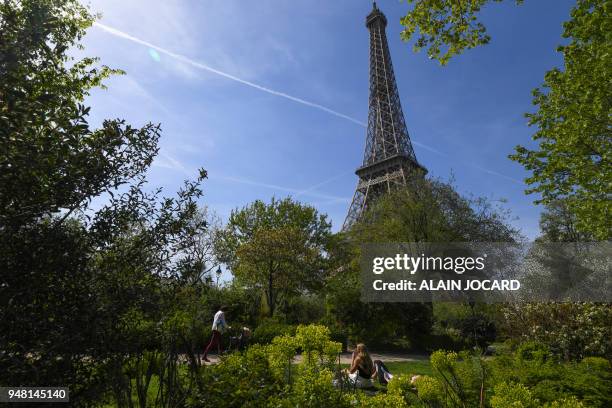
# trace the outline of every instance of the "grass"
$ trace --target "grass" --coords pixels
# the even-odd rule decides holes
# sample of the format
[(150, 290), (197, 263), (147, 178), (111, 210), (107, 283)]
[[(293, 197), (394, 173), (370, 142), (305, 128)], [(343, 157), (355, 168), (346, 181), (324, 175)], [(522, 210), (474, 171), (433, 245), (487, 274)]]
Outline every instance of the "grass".
[(389, 370), (393, 374), (405, 374), (432, 375), (432, 368), (429, 359), (425, 360), (414, 361), (404, 362), (390, 362), (385, 364)]
[[(429, 359), (424, 360), (401, 362), (386, 362), (385, 364), (389, 370), (393, 375), (405, 374), (420, 375), (431, 375), (433, 374), (431, 365)], [(350, 366), (347, 364), (343, 364), (342, 367), (347, 368)]]

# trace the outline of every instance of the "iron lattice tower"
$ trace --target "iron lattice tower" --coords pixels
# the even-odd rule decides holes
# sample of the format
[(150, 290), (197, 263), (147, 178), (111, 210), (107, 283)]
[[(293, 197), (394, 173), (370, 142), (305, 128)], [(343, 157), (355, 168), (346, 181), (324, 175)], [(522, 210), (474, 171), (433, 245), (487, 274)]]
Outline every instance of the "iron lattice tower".
[(387, 20), (383, 13), (379, 10), (374, 2), (372, 11), (366, 18), (366, 26), (370, 32), (369, 104), (367, 135), (363, 163), (356, 171), (359, 180), (353, 199), (343, 226), (343, 230), (348, 230), (360, 217), (376, 198), (396, 187), (407, 185), (410, 176), (416, 173), (425, 174), (427, 170), (418, 163), (410, 140), (401, 105), (385, 31)]

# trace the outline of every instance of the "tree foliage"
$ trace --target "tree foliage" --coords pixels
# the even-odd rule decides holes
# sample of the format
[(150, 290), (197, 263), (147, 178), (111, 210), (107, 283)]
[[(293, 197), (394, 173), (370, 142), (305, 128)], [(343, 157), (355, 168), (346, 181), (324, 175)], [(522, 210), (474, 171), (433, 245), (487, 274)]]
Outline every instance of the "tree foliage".
[(273, 315), (279, 302), (302, 291), (320, 289), (323, 279), (324, 253), (330, 234), (330, 225), (325, 216), (318, 213), (313, 207), (300, 204), (288, 198), (281, 200), (274, 199), (268, 204), (259, 200), (239, 210), (232, 211), (226, 227), (219, 235), (218, 244), (219, 258), (229, 266), (238, 282), (253, 287), (261, 288), (265, 294), (271, 317)]
[[(176, 354), (182, 333), (172, 322), (180, 321), (174, 308), (177, 278), (187, 269), (185, 249), (193, 245), (192, 237), (206, 229), (206, 221), (195, 217), (205, 171), (194, 181), (187, 181), (174, 198), (161, 197), (161, 190), (149, 191), (144, 174), (156, 154), (160, 125), (148, 124), (141, 128), (132, 127), (120, 119), (107, 120), (96, 130), (88, 122), (89, 109), (83, 101), (93, 87), (101, 86), (103, 79), (118, 71), (99, 65), (95, 58), (73, 59), (68, 49), (76, 47), (95, 17), (76, 0), (8, 0), (0, 4), (0, 383), (36, 386), (69, 386), (71, 402), (76, 406), (98, 403), (112, 387), (119, 395), (129, 395), (131, 380), (124, 381), (124, 364), (140, 373), (155, 365), (161, 349)], [(101, 198), (102, 207), (96, 210), (89, 205), (94, 198)], [(171, 383), (160, 381), (161, 389)]]
[(565, 23), (563, 37), (569, 39), (569, 44), (557, 48), (564, 56), (564, 69), (554, 69), (546, 73), (543, 88), (534, 90), (534, 103), (538, 108), (537, 112), (528, 114), (529, 124), (538, 128), (533, 137), (540, 145), (534, 150), (519, 145), (511, 157), (533, 173), (526, 181), (533, 186), (526, 192), (542, 194), (539, 202), (549, 204), (562, 199), (575, 218), (577, 229), (600, 240), (608, 240), (612, 230), (612, 202), (609, 197), (612, 190), (612, 135), (610, 118), (612, 114), (612, 27), (610, 16), (612, 5), (609, 1), (579, 0), (571, 13), (572, 19)]
[(527, 304), (506, 305), (502, 308), (504, 316), (502, 325), (506, 335), (516, 339), (537, 341), (547, 346), (556, 355), (566, 360), (578, 360), (588, 356), (601, 356), (607, 358), (612, 357), (612, 308), (607, 304), (585, 303), (529, 303)]
[[(525, 181), (532, 186), (525, 192), (541, 194), (536, 203), (550, 204), (562, 199), (576, 219), (576, 226), (579, 231), (600, 240), (609, 239), (612, 230), (610, 193), (612, 186), (612, 165), (610, 161), (612, 138), (610, 119), (612, 115), (612, 69), (612, 24), (609, 17), (612, 6), (609, 0), (578, 0), (571, 12), (571, 19), (564, 24), (563, 37), (567, 43), (557, 48), (564, 58), (563, 69), (555, 68), (546, 73), (543, 86), (533, 91), (533, 103), (538, 107), (536, 112), (527, 114), (530, 125), (538, 127), (532, 138), (539, 143), (537, 148), (518, 146), (510, 158), (522, 164), (532, 175)], [(415, 45), (416, 50), (428, 47), (428, 56), (444, 65), (454, 56), (466, 50), (490, 42), (485, 27), (477, 18), (483, 6), (502, 0), (407, 0), (415, 5), (401, 21), (405, 27), (401, 38), (408, 40), (418, 33)]]
[(510, 225), (507, 211), (484, 198), (468, 198), (460, 196), (452, 184), (430, 179), (415, 178), (407, 188), (401, 189), (381, 197), (373, 208), (366, 213), (361, 223), (356, 226), (351, 233), (356, 242), (513, 242), (520, 238), (518, 231)]
[(545, 206), (545, 208), (540, 217), (540, 225), (541, 235), (537, 240), (548, 242), (585, 242), (593, 240), (593, 235), (578, 230), (576, 216), (568, 207), (565, 201), (561, 200), (557, 200)]
[(160, 126), (149, 124), (140, 129), (131, 127), (119, 119), (105, 121), (101, 129), (91, 129), (87, 122), (90, 108), (81, 103), (91, 88), (101, 85), (104, 78), (119, 71), (98, 65), (96, 57), (76, 60), (67, 53), (68, 48), (76, 46), (93, 20), (93, 16), (75, 0), (56, 1), (44, 0), (19, 2), (9, 1), (0, 3), (0, 137), (3, 142), (0, 164), (0, 219), (5, 226), (16, 226), (62, 211), (67, 215), (86, 206), (92, 198), (126, 183), (149, 166), (157, 150)]
[[(400, 20), (405, 29), (401, 33), (401, 38), (406, 41), (410, 40), (418, 32), (418, 37), (414, 45), (415, 52), (427, 47), (428, 57), (439, 61), (441, 65), (446, 65), (453, 56), (460, 54), (465, 50), (486, 44), (491, 40), (486, 31), (486, 27), (478, 20), (478, 14), (487, 3), (504, 1), (502, 0), (406, 0), (415, 6)], [(524, 0), (516, 0), (517, 5)]]
[(416, 242), (512, 242), (521, 238), (518, 233), (508, 222), (508, 214), (483, 198), (468, 199), (459, 195), (451, 184), (422, 178), (414, 178), (409, 187), (382, 196), (376, 203), (348, 233), (344, 239), (337, 240), (331, 252), (335, 263), (335, 272), (327, 284), (328, 300), (330, 312), (340, 325), (345, 326), (356, 340), (369, 342), (387, 342), (393, 339), (407, 338), (414, 346), (427, 347), (433, 314), (431, 305), (412, 303), (360, 303), (361, 284), (359, 258), (360, 260), (360, 243)]

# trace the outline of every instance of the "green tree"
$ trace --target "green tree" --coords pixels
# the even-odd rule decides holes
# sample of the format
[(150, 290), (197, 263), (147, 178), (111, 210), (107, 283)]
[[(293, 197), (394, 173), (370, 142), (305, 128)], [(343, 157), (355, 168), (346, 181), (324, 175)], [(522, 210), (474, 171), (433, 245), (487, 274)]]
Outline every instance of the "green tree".
[[(136, 129), (119, 119), (104, 121), (100, 129), (92, 129), (88, 122), (89, 108), (82, 103), (91, 88), (101, 86), (104, 78), (117, 71), (98, 65), (96, 58), (73, 59), (67, 50), (76, 47), (95, 17), (77, 0), (8, 0), (0, 4), (0, 383), (36, 386), (70, 386), (71, 403), (76, 406), (93, 405), (116, 384), (117, 395), (129, 395), (131, 381), (122, 381), (124, 363), (142, 362), (145, 354), (152, 349), (164, 347), (176, 356), (179, 338), (175, 335), (163, 335), (160, 322), (173, 322), (171, 305), (179, 275), (188, 268), (180, 261), (196, 235), (206, 227), (204, 220), (198, 219), (196, 202), (202, 194), (200, 186), (206, 174), (203, 170), (196, 181), (186, 182), (175, 198), (162, 198), (159, 191), (147, 191), (144, 174), (156, 154), (160, 128), (152, 123)], [(91, 200), (101, 196), (106, 199), (101, 210), (91, 209)], [(168, 382), (160, 380), (160, 387), (167, 391)], [(148, 367), (155, 367), (150, 358)]]
[(450, 184), (423, 178), (415, 178), (408, 188), (396, 191), (381, 197), (356, 225), (348, 233), (346, 239), (338, 239), (332, 248), (331, 257), (334, 261), (333, 273), (327, 285), (329, 311), (338, 324), (346, 328), (356, 340), (377, 343), (406, 338), (415, 346), (427, 346), (426, 342), (432, 326), (433, 313), (431, 304), (405, 303), (363, 303), (359, 301), (361, 289), (360, 268), (360, 243), (412, 242), (512, 242), (520, 238), (517, 232), (507, 221), (507, 214), (502, 210), (493, 206), (485, 199), (467, 199), (460, 196)]
[(576, 215), (569, 209), (567, 204), (562, 200), (558, 200), (546, 205), (544, 210), (541, 214), (540, 219), (540, 225), (541, 235), (537, 240), (548, 242), (568, 242), (593, 241), (592, 235), (579, 231), (577, 227)]
[(86, 121), (90, 108), (82, 104), (90, 89), (101, 85), (104, 78), (119, 71), (98, 65), (96, 57), (76, 60), (67, 53), (68, 48), (75, 47), (93, 21), (93, 16), (75, 0), (44, 0), (40, 1), (4, 1), (0, 5), (0, 137), (2, 144), (0, 167), (0, 219), (4, 226), (17, 227), (45, 216), (62, 213), (61, 221), (77, 210), (85, 207), (92, 198), (126, 183), (149, 166), (157, 150), (159, 126), (149, 124), (138, 130), (118, 119), (105, 121), (100, 129), (91, 129)]
[[(563, 38), (567, 44), (557, 48), (564, 58), (563, 69), (555, 68), (546, 73), (543, 86), (533, 91), (533, 102), (538, 108), (536, 112), (527, 114), (530, 125), (538, 127), (532, 138), (540, 143), (536, 149), (519, 146), (510, 158), (522, 164), (533, 175), (525, 180), (531, 187), (525, 192), (541, 194), (536, 203), (550, 204), (561, 199), (575, 217), (577, 230), (600, 240), (608, 240), (612, 230), (610, 193), (612, 188), (612, 166), (610, 159), (612, 148), (612, 137), (610, 119), (612, 115), (612, 69), (612, 23), (609, 17), (612, 6), (610, 0), (577, 0), (569, 21), (564, 24)], [(488, 43), (490, 38), (486, 33), (486, 28), (477, 18), (484, 5), (503, 0), (407, 0), (415, 5), (401, 21), (405, 28), (401, 35), (404, 40), (409, 40), (418, 33), (414, 49), (418, 50), (428, 47), (428, 56), (444, 65), (454, 56), (468, 49)]]
[[(465, 50), (486, 44), (490, 41), (490, 37), (486, 32), (486, 28), (478, 19), (478, 14), (487, 3), (500, 2), (504, 0), (406, 0), (415, 6), (400, 20), (405, 29), (401, 33), (401, 38), (406, 41), (411, 40), (418, 32), (418, 37), (413, 47), (416, 52), (427, 47), (428, 57), (439, 61), (441, 65), (446, 65), (453, 56), (460, 54)], [(518, 5), (524, 0), (515, 0)]]
[(534, 151), (520, 145), (511, 157), (533, 173), (526, 181), (533, 186), (526, 192), (542, 194), (539, 202), (549, 204), (562, 199), (568, 209), (575, 217), (577, 229), (600, 240), (608, 240), (612, 231), (612, 203), (610, 196), (612, 189), (612, 129), (610, 119), (612, 115), (612, 25), (610, 17), (612, 6), (611, 1), (580, 0), (572, 11), (572, 19), (565, 24), (563, 36), (571, 41), (558, 49), (564, 56), (564, 69), (554, 69), (546, 73), (543, 89), (534, 90), (534, 102), (539, 111), (528, 115), (530, 125), (539, 127), (533, 137), (540, 144)]
[[(183, 255), (179, 261), (181, 279), (186, 283), (194, 286), (211, 284), (213, 281), (212, 273), (214, 268), (218, 267), (219, 263), (215, 256), (214, 246), (215, 236), (220, 228), (221, 222), (217, 215), (207, 207), (199, 207), (197, 212), (190, 221), (189, 226), (195, 233), (189, 235), (186, 241), (180, 249)], [(207, 225), (205, 229), (200, 228), (201, 225)]]
[(260, 288), (265, 294), (270, 316), (272, 316), (280, 302), (305, 290), (315, 291), (321, 287), (325, 261), (324, 257), (326, 245), (330, 236), (330, 225), (326, 216), (318, 213), (313, 207), (296, 202), (289, 198), (278, 200), (273, 198), (269, 205), (259, 200), (239, 210), (232, 211), (226, 228), (219, 234), (217, 247), (219, 259), (227, 264), (238, 281), (248, 286)]
[(419, 178), (412, 180), (411, 186), (396, 191), (382, 197), (350, 233), (355, 242), (484, 242), (513, 242), (520, 238), (518, 231), (509, 224), (507, 211), (484, 198), (466, 198), (457, 193), (452, 184), (430, 179)]

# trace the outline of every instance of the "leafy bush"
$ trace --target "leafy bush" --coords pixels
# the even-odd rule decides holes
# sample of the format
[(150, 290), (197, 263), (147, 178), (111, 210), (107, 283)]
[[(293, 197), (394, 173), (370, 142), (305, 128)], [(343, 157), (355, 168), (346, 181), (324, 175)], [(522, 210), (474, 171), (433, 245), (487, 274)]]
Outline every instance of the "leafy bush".
[(303, 365), (300, 370), (300, 374), (295, 383), (292, 389), (290, 397), (277, 406), (283, 407), (310, 407), (314, 408), (323, 407), (337, 407), (341, 408), (350, 406), (341, 391), (333, 386), (333, 373), (327, 369), (318, 370), (313, 366)]
[(409, 401), (414, 390), (415, 386), (412, 384), (410, 375), (395, 375), (392, 379), (387, 386), (387, 391), (389, 394), (398, 395), (405, 399), (407, 401)]
[(582, 408), (586, 406), (580, 401), (574, 397), (568, 397), (545, 405), (546, 408)]
[(427, 376), (421, 376), (416, 381), (417, 394), (419, 399), (420, 400), (429, 405), (435, 407), (443, 405), (446, 398), (444, 389), (441, 383), (435, 378)]
[(272, 342), (267, 348), (269, 355), (269, 360), (270, 368), (277, 379), (285, 381), (290, 384), (292, 380), (291, 378), (292, 370), (292, 362), (296, 354), (298, 345), (294, 337), (285, 335), (274, 338)]
[(594, 357), (586, 358), (579, 363), (572, 362), (568, 363), (560, 362), (547, 352), (546, 346), (535, 342), (530, 342), (518, 347), (515, 353), (510, 355), (500, 355), (489, 362), (487, 367), (491, 377), (488, 381), (492, 383), (510, 382), (519, 383), (527, 387), (530, 391), (542, 404), (555, 402), (564, 398), (575, 397), (592, 407), (606, 407), (612, 405), (612, 373), (609, 362), (602, 358)]
[(307, 296), (304, 295), (300, 296), (290, 297), (285, 304), (280, 305), (277, 310), (277, 314), (283, 316), (285, 321), (290, 324), (306, 324), (319, 321), (325, 315), (325, 305), (321, 298), (311, 295)]
[(540, 407), (551, 408), (581, 408), (586, 406), (574, 396), (566, 397), (542, 405), (537, 398), (535, 398), (532, 392), (524, 386), (520, 384), (510, 384), (503, 382), (495, 386), (495, 394), (491, 399), (491, 408), (536, 408)]
[(425, 350), (431, 352), (442, 349), (445, 350), (451, 350), (456, 351), (464, 349), (467, 347), (465, 340), (459, 335), (461, 334), (457, 331), (453, 332), (451, 328), (444, 333), (438, 334), (431, 334), (426, 337), (425, 345)]
[(496, 318), (498, 311), (498, 305), (476, 304), (468, 304), (440, 302), (433, 305), (434, 317), (434, 323), (431, 335), (426, 342), (428, 351), (434, 351), (440, 349), (457, 351), (477, 346), (483, 349), (492, 343), (496, 338), (497, 333)]
[(461, 335), (465, 340), (466, 338), (471, 346), (477, 346), (484, 349), (495, 340), (497, 332), (495, 324), (490, 318), (483, 314), (475, 314), (462, 319), (459, 324), (460, 326)]
[(439, 350), (435, 352), (431, 355), (431, 364), (438, 379), (444, 389), (444, 393), (452, 404), (458, 401), (479, 401), (480, 397), (480, 390), (485, 378), (484, 361), (478, 356), (474, 356), (467, 352), (458, 353)]
[(274, 319), (265, 319), (256, 327), (253, 333), (253, 342), (259, 344), (267, 344), (271, 343), (274, 338), (278, 336), (289, 335), (293, 335), (295, 332), (295, 326), (290, 325), (282, 323)]
[(496, 385), (494, 389), (494, 394), (491, 400), (491, 404), (492, 408), (536, 408), (540, 406), (539, 401), (534, 398), (530, 390), (521, 384), (507, 383), (503, 382)]
[(402, 396), (394, 394), (386, 393), (388, 394), (378, 394), (373, 396), (367, 395), (363, 393), (358, 393), (355, 397), (351, 402), (351, 406), (356, 406), (362, 408), (407, 408), (409, 406)]
[(526, 342), (519, 345), (515, 353), (516, 357), (519, 362), (533, 361), (541, 364), (551, 360), (552, 358), (549, 347), (547, 345), (533, 341), (529, 341), (531, 342)]
[(330, 330), (330, 339), (341, 344), (342, 344), (342, 350), (343, 352), (347, 350), (348, 346), (349, 331), (345, 328), (333, 322), (330, 324), (325, 324)]
[(233, 354), (225, 358), (218, 364), (208, 367), (203, 372), (201, 382), (203, 388), (188, 400), (188, 406), (193, 408), (217, 406), (228, 407), (259, 407), (266, 406), (269, 399), (276, 398), (284, 392), (284, 383), (274, 376), (269, 364), (269, 355), (267, 347), (253, 345), (243, 353)]
[(608, 304), (584, 303), (529, 303), (531, 304), (511, 305), (506, 306), (503, 312), (503, 328), (506, 335), (526, 341), (530, 340), (537, 341), (548, 346), (552, 352), (567, 361), (572, 360), (579, 360), (588, 356), (598, 356), (612, 359), (612, 306)]

